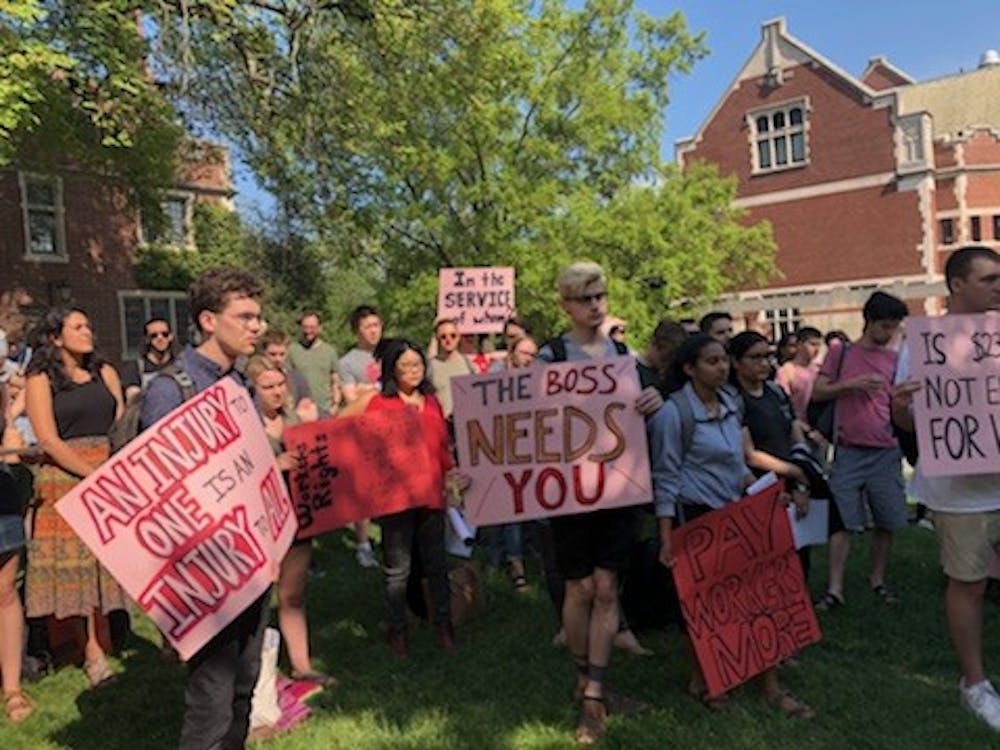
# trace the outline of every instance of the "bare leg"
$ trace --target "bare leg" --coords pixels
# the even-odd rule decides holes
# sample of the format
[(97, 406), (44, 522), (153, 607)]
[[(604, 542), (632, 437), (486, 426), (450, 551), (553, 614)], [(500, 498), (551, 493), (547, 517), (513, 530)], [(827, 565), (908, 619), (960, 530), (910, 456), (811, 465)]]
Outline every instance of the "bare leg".
[[(595, 579), (591, 576), (586, 578), (566, 581), (562, 613), (563, 617), (563, 626), (566, 636), (566, 642), (573, 657), (581, 660), (585, 663), (590, 661), (589, 640), (590, 622), (595, 593)], [(586, 685), (586, 677), (580, 674), (578, 688), (582, 690)]]
[(884, 529), (876, 528), (871, 542), (871, 571), (869, 579), (870, 586), (874, 588), (885, 583), (885, 575), (893, 541), (893, 536), (892, 532)]
[[(590, 617), (588, 637), (588, 661), (592, 668), (596, 667), (602, 671), (608, 666), (614, 637), (618, 629), (618, 620), (617, 574), (613, 571), (596, 567), (592, 576), (594, 584), (594, 597)], [(604, 694), (602, 680), (596, 678), (592, 671), (584, 690), (585, 696), (600, 697)]]
[(966, 685), (974, 685), (985, 679), (982, 655), (982, 623), (983, 599), (987, 581), (964, 582), (949, 578), (945, 598), (945, 610), (949, 633), (958, 659), (960, 668)]
[(844, 531), (834, 532), (829, 539), (829, 574), (827, 590), (843, 599), (844, 595), (844, 572), (850, 548), (850, 532)]
[(309, 651), (307, 618), (305, 604), (305, 596), (311, 552), (311, 544), (292, 545), (282, 562), (278, 584), (278, 617), (281, 634), (284, 640), (292, 672), (302, 674), (312, 671)]
[(23, 615), (20, 601), (15, 586), (19, 558), (16, 553), (10, 553), (5, 557), (0, 555), (0, 673), (2, 673), (2, 688), (4, 694), (20, 692), (23, 627)]

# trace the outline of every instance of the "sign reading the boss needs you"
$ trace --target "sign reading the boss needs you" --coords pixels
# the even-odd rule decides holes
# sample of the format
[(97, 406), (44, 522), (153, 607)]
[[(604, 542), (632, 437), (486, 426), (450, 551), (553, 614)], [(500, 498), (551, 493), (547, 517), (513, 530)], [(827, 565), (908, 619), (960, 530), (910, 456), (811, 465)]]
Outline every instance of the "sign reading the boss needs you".
[(280, 475), (259, 416), (247, 391), (227, 377), (190, 399), (135, 438), (58, 502), (55, 508), (114, 577), (151, 618), (185, 660), (189, 658), (269, 588), (297, 529), (288, 493)]
[(562, 363), (483, 376), (458, 377), (451, 380), (460, 470), (471, 477), (473, 483), (465, 495), (466, 516), (473, 525), (491, 525), (651, 502), (652, 496), (644, 418), (634, 409), (640, 388), (633, 357), (615, 357)]

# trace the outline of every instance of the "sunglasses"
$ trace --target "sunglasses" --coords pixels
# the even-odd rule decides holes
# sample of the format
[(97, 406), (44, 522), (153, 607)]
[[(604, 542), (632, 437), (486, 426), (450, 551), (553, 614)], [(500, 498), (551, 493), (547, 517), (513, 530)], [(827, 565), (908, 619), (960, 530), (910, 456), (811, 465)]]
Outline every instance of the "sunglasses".
[(168, 332), (156, 332), (148, 334), (148, 340), (153, 340), (159, 338), (168, 338), (172, 335)]
[(588, 295), (581, 295), (566, 297), (567, 300), (581, 304), (588, 304), (592, 302), (602, 302), (607, 296), (607, 291)]

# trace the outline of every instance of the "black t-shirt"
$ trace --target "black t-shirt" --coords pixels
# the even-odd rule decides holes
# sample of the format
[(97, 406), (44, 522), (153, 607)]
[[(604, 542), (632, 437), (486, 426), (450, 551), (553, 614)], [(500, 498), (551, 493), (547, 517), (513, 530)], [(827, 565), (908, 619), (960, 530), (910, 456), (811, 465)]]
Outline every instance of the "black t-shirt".
[(134, 387), (143, 388), (157, 374), (173, 361), (172, 357), (161, 364), (152, 362), (145, 356), (138, 360), (134, 360), (123, 363), (121, 371), (121, 378), (122, 388)]
[(745, 406), (745, 426), (749, 429), (756, 448), (784, 460), (789, 458), (794, 443), (791, 434), (793, 419), (792, 407), (788, 398), (780, 388), (772, 383), (765, 383), (762, 394), (758, 397), (744, 391), (742, 394)]
[(662, 373), (648, 364), (637, 359), (637, 369), (641, 388), (644, 389), (650, 386), (655, 387), (665, 400), (673, 392), (680, 389), (684, 383), (677, 383), (669, 376)]

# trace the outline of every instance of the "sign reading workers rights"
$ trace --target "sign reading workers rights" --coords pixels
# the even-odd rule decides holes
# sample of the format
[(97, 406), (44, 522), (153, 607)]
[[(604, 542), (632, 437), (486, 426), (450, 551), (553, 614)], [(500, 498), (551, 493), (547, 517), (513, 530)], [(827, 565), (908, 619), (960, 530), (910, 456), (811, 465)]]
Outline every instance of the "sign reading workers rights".
[(295, 535), (296, 525), (289, 497), (259, 417), (247, 391), (226, 377), (178, 407), (138, 436), (60, 500), (55, 507), (91, 551), (156, 624), (185, 660), (192, 656), (270, 586)]
[(717, 697), (792, 656), (806, 646), (822, 638), (795, 548), (786, 508), (777, 500), (780, 487), (776, 485), (682, 525), (672, 533), (673, 573), (685, 622), (711, 697)]
[(491, 525), (651, 502), (652, 495), (644, 419), (634, 408), (640, 389), (633, 357), (616, 357), (561, 363), (488, 375), (459, 377), (451, 379), (459, 468), (473, 480), (465, 496), (466, 518), (474, 525)]
[(497, 333), (502, 331), (505, 321), (514, 314), (515, 272), (514, 267), (470, 267), (466, 268), (443, 268), (439, 270), (438, 319), (450, 319), (454, 321), (462, 334)]
[(920, 470), (928, 476), (981, 474), (1000, 472), (1000, 314), (989, 313), (976, 315), (947, 315), (939, 317), (908, 317), (906, 323), (910, 377), (922, 385), (913, 398), (915, 423), (920, 456)]

